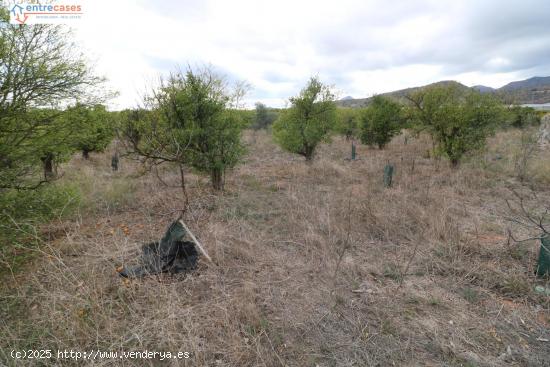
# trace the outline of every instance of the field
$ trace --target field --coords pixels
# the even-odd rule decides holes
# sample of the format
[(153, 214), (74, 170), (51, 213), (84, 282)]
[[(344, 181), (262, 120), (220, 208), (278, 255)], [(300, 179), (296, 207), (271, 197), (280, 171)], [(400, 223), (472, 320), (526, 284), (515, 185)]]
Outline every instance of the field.
[[(216, 265), (201, 260), (197, 270), (186, 276), (158, 276), (128, 281), (117, 276), (116, 267), (135, 261), (142, 244), (159, 239), (183, 203), (178, 170), (167, 166), (156, 172), (143, 172), (136, 163), (122, 159), (119, 173), (110, 171), (110, 153), (92, 155), (89, 162), (78, 156), (62, 167), (61, 181), (79, 184), (83, 197), (78, 213), (70, 218), (56, 220), (38, 229), (46, 240), (26, 267), (4, 274), (0, 294), (0, 365), (83, 365), (83, 360), (12, 360), (8, 352), (23, 349), (190, 352), (189, 360), (86, 360), (84, 365), (282, 366), (550, 366), (550, 298), (533, 291), (535, 284), (547, 285), (533, 275), (539, 245), (534, 241), (518, 243), (508, 240), (508, 227), (519, 238), (532, 235), (506, 218), (511, 215), (506, 200), (535, 191), (539, 202), (550, 201), (549, 150), (531, 158), (527, 182), (521, 183), (515, 176), (513, 157), (521, 153), (518, 131), (508, 130), (491, 139), (488, 150), (452, 170), (446, 161), (430, 157), (430, 138), (397, 136), (384, 151), (358, 146), (358, 161), (348, 161), (350, 143), (339, 137), (321, 148), (312, 164), (278, 149), (267, 132), (245, 133), (248, 150), (245, 162), (228, 174), (225, 193), (213, 194), (206, 178), (188, 174), (189, 209), (183, 218), (214, 258)], [(382, 182), (383, 167), (389, 162), (395, 165), (394, 186), (384, 189)]]

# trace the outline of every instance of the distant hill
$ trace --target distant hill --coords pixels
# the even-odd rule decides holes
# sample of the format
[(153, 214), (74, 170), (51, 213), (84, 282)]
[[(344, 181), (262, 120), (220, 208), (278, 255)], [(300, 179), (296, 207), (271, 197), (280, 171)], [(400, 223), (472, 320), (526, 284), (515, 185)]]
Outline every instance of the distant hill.
[[(493, 93), (500, 97), (508, 103), (525, 104), (543, 104), (550, 103), (550, 77), (533, 77), (525, 80), (515, 81), (510, 83), (500, 88), (496, 89), (486, 86), (478, 85), (470, 87), (482, 93)], [(443, 85), (451, 83), (455, 83), (465, 88), (470, 88), (455, 81), (441, 81), (429, 85), (404, 89), (381, 94), (398, 99), (402, 99), (408, 94), (424, 87), (435, 85)], [(336, 103), (342, 107), (347, 107), (356, 108), (368, 106), (372, 97), (355, 99), (346, 97)]]
[(511, 100), (515, 103), (524, 104), (541, 104), (550, 103), (550, 77), (535, 77), (524, 80), (512, 82), (498, 89), (497, 93), (502, 96), (507, 100)]
[(508, 84), (498, 89), (500, 91), (513, 91), (521, 89), (527, 89), (548, 88), (550, 85), (550, 77), (534, 77), (520, 81), (515, 81)]
[(477, 86), (472, 86), (471, 88), (480, 92), (481, 93), (491, 93), (495, 91), (495, 89), (494, 88), (482, 85), (475, 85)]
[[(468, 89), (468, 87), (458, 82), (454, 81), (442, 81), (434, 83), (423, 86), (408, 88), (391, 92), (383, 93), (379, 95), (381, 95), (393, 98), (398, 100), (402, 100), (409, 94), (414, 92), (419, 89), (426, 87), (437, 85), (442, 85), (455, 84), (460, 86), (461, 88)], [(340, 100), (336, 102), (338, 106), (342, 107), (357, 108), (365, 107), (369, 105), (372, 97), (366, 97), (368, 98), (352, 99)]]

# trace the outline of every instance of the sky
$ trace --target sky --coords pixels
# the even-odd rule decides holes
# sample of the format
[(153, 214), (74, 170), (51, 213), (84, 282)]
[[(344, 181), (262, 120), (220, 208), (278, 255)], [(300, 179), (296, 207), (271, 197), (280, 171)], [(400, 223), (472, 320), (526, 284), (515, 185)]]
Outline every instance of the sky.
[(246, 81), (251, 88), (244, 101), (249, 108), (259, 101), (273, 107), (285, 107), (289, 97), (297, 94), (311, 76), (317, 76), (325, 83), (333, 86), (339, 97), (351, 96), (361, 98), (399, 89), (422, 85), (442, 80), (456, 80), (470, 86), (480, 84), (497, 88), (510, 82), (534, 76), (550, 76), (550, 0), (497, 1), (493, 0), (421, 0), (399, 1), (359, 0), (317, 1), (299, 0), (256, 1), (240, 0), (168, 0), (156, 1), (134, 0), (85, 0), (83, 17), (74, 27), (75, 41), (91, 61), (96, 73), (108, 79), (107, 86), (120, 94), (109, 103), (112, 110), (138, 106), (145, 90), (156, 82), (160, 76), (175, 70), (208, 65), (231, 81)]

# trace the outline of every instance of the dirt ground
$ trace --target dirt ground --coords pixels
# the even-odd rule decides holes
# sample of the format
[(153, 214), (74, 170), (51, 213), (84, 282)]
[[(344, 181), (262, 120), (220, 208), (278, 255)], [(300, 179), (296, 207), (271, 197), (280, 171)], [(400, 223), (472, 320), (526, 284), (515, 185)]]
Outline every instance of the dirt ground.
[[(533, 275), (539, 245), (534, 241), (518, 243), (508, 241), (508, 228), (518, 238), (534, 235), (511, 221), (506, 199), (515, 202), (515, 193), (538, 195), (533, 205), (550, 202), (549, 155), (543, 152), (533, 159), (533, 178), (523, 183), (515, 178), (513, 159), (518, 132), (508, 131), (492, 137), (488, 151), (472, 158), (453, 171), (445, 160), (429, 157), (429, 139), (398, 136), (384, 151), (358, 145), (358, 161), (349, 161), (350, 143), (339, 137), (321, 148), (311, 166), (298, 157), (282, 152), (265, 132), (245, 134), (249, 151), (244, 163), (228, 174), (225, 194), (212, 193), (207, 178), (188, 173), (190, 208), (183, 219), (200, 239), (217, 265), (200, 260), (198, 270), (185, 276), (161, 275), (133, 281), (118, 277), (115, 269), (136, 259), (141, 245), (160, 238), (183, 204), (177, 170), (165, 166), (158, 174), (142, 172), (134, 163), (122, 159), (120, 172), (111, 173), (109, 153), (92, 156), (90, 162), (76, 156), (64, 169), (64, 179), (79, 183), (84, 194), (82, 208), (73, 219), (55, 221), (40, 229), (47, 241), (27, 269), (6, 276), (1, 287), (0, 336), (0, 365), (200, 366), (550, 366), (550, 298), (534, 292), (535, 285), (549, 285)], [(188, 359), (90, 359), (77, 361), (68, 359), (16, 360), (10, 358), (10, 351), (23, 349), (189, 352)], [(387, 162), (395, 165), (394, 187), (384, 189), (381, 175)]]

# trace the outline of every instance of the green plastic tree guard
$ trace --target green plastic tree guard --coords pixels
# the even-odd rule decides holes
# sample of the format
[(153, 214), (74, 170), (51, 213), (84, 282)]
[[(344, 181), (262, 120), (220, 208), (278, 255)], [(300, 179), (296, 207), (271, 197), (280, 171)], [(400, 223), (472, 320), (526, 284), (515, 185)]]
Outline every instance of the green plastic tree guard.
[(119, 161), (119, 159), (118, 154), (115, 154), (112, 156), (111, 165), (113, 171), (118, 171)]
[(352, 141), (351, 152), (351, 160), (356, 160), (356, 147), (354, 143)]
[(394, 166), (390, 164), (387, 164), (384, 168), (384, 175), (383, 179), (384, 183), (384, 187), (388, 188), (392, 186), (392, 181), (394, 169)]
[(539, 257), (538, 259), (536, 273), (537, 277), (542, 277), (550, 275), (550, 235), (546, 234), (541, 239), (541, 245), (539, 253)]

